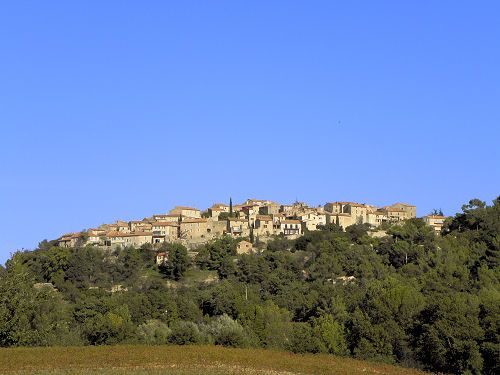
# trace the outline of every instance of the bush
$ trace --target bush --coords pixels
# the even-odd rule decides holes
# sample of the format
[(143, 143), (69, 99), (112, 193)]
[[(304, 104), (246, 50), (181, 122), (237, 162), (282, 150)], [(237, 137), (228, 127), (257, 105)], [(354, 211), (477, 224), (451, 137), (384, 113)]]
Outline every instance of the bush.
[(291, 328), (290, 330), (291, 332), (289, 340), (286, 343), (286, 349), (295, 353), (306, 353), (310, 352), (315, 353), (319, 352), (317, 341), (313, 336), (311, 326), (307, 323), (289, 323)]
[(138, 341), (142, 343), (153, 345), (158, 345), (167, 343), (170, 335), (172, 331), (166, 324), (158, 320), (152, 319), (142, 324), (138, 327), (136, 332)]
[(229, 347), (248, 347), (249, 341), (244, 329), (239, 323), (227, 315), (225, 314), (218, 317), (209, 324), (206, 328), (207, 332), (212, 336), (216, 345), (221, 345)]
[(192, 344), (203, 343), (203, 338), (198, 327), (195, 323), (186, 321), (179, 321), (173, 325), (168, 341), (173, 344), (180, 345), (187, 345)]

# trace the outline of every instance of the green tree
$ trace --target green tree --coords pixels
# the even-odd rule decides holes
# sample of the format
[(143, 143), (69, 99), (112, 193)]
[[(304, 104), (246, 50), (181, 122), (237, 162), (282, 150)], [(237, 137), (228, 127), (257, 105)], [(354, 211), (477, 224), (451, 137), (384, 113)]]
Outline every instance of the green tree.
[(189, 267), (190, 261), (187, 250), (182, 244), (175, 243), (168, 244), (167, 260), (159, 266), (160, 272), (164, 274), (169, 278), (173, 279), (178, 280), (182, 277)]
[(331, 314), (325, 314), (314, 320), (313, 327), (313, 335), (318, 338), (320, 351), (337, 355), (347, 355), (349, 352), (344, 332), (344, 325), (335, 320)]

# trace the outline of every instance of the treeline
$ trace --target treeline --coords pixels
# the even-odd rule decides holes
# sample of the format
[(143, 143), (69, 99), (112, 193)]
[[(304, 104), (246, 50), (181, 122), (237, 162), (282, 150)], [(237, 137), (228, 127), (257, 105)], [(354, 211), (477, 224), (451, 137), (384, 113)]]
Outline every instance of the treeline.
[[(329, 353), (400, 364), (407, 366), (449, 373), (500, 374), (500, 196), (490, 206), (476, 199), (463, 206), (463, 211), (447, 221), (441, 237), (417, 218), (389, 227), (385, 237), (372, 237), (366, 225), (353, 225), (344, 232), (338, 226), (330, 224), (293, 241), (278, 236), (272, 242), (255, 244), (261, 251), (256, 254), (236, 255), (236, 240), (226, 237), (205, 245), (194, 259), (190, 259), (185, 248), (177, 244), (164, 245), (169, 259), (159, 267), (155, 264), (156, 252), (146, 246), (139, 249), (129, 248), (109, 253), (91, 247), (68, 249), (55, 247), (53, 243), (44, 240), (36, 251), (15, 253), (0, 274), (0, 346), (43, 345), (101, 345), (138, 342), (149, 344), (179, 344), (210, 343), (227, 346), (276, 348), (298, 352)], [(217, 283), (193, 282), (193, 275), (217, 273)]]

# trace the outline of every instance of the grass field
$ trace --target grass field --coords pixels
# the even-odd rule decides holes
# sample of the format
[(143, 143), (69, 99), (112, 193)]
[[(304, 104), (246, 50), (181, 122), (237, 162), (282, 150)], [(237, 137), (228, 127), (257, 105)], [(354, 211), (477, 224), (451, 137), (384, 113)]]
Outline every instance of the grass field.
[(325, 374), (392, 374), (415, 375), (424, 373), (419, 371), (382, 364), (324, 355), (300, 355), (283, 352), (257, 349), (231, 349), (213, 346), (104, 346), (106, 347), (32, 348), (8, 348), (0, 349), (0, 374), (51, 374), (60, 375), (64, 374), (143, 375), (157, 375), (161, 374), (186, 375), (261, 374), (266, 375)]

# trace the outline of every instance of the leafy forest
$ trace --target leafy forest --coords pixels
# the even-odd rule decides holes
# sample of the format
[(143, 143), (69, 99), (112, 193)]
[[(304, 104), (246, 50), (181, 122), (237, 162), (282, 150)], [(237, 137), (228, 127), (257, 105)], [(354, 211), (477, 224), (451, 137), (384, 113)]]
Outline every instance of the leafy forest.
[[(369, 227), (359, 224), (343, 229), (333, 224), (328, 224), (295, 240), (277, 237), (266, 243), (256, 240), (254, 247), (260, 250), (252, 254), (236, 255), (236, 239), (224, 237), (204, 245), (193, 258), (181, 244), (166, 244), (159, 250), (147, 246), (117, 250), (110, 252), (91, 247), (77, 248), (60, 248), (52, 241), (42, 241), (35, 251), (15, 252), (0, 271), (0, 346), (41, 346), (110, 345), (124, 343), (165, 344), (211, 344), (235, 347), (260, 347), (298, 352), (327, 353), (398, 364), (404, 366), (448, 373), (500, 374), (500, 196), (490, 206), (477, 198), (464, 205), (461, 212), (448, 219), (440, 236), (420, 219), (412, 219), (396, 225), (385, 225), (386, 236), (375, 236)], [(161, 266), (156, 265), (156, 251), (166, 251), (169, 257)]]

